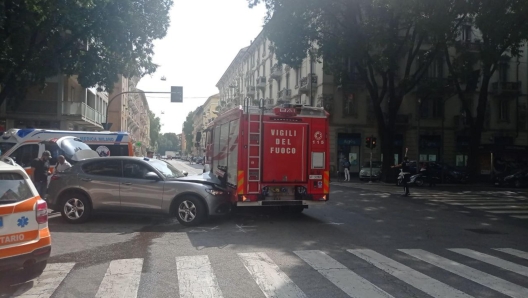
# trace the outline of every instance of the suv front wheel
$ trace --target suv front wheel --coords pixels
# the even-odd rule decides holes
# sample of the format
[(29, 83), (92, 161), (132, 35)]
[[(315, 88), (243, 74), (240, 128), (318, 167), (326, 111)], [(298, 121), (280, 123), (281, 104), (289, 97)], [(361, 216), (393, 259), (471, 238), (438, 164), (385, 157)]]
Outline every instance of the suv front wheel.
[(205, 204), (199, 199), (193, 196), (186, 196), (181, 198), (176, 201), (175, 215), (180, 223), (185, 226), (194, 226), (198, 225), (204, 221), (207, 215), (207, 208)]

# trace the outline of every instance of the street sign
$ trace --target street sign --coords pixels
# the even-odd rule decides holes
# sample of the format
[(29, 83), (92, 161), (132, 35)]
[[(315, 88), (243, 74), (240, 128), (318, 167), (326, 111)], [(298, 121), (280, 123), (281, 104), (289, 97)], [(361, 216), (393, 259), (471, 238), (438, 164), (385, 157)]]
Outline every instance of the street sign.
[(171, 86), (171, 102), (183, 102), (183, 87), (179, 86)]

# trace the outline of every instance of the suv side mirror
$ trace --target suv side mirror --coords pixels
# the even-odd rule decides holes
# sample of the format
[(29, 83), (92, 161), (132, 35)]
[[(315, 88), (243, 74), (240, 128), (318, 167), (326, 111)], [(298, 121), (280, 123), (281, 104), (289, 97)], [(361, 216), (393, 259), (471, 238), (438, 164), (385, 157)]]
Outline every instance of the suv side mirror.
[(153, 172), (149, 172), (143, 177), (148, 180), (157, 181), (161, 180), (159, 176), (155, 173)]
[(188, 176), (188, 172), (186, 171), (182, 171), (182, 172), (184, 176)]

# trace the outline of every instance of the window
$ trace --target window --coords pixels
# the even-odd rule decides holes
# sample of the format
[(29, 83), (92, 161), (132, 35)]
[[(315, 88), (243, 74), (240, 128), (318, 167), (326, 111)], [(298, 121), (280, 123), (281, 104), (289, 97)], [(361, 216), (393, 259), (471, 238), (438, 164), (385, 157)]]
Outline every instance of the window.
[(298, 88), (299, 84), (300, 69), (299, 68), (295, 68), (295, 87)]
[(278, 79), (280, 80), (277, 80), (278, 87), (278, 91), (280, 92), (282, 83), (282, 79)]
[(5, 204), (9, 204), (18, 202), (34, 197), (34, 196), (27, 182), (22, 175), (15, 173), (0, 173), (0, 205)]
[(471, 42), (472, 33), (472, 29), (470, 25), (464, 25), (462, 29), (462, 37), (463, 41)]
[(506, 99), (503, 99), (499, 100), (499, 121), (504, 122), (508, 122), (509, 120), (509, 101)]
[(232, 185), (237, 185), (237, 173), (238, 151), (238, 147), (239, 125), (239, 119), (229, 122), (229, 133), (227, 153), (227, 159), (228, 173), (227, 182)]
[(85, 164), (82, 167), (83, 172), (89, 175), (103, 176), (114, 177), (122, 177), (122, 173), (121, 162), (112, 160), (108, 161), (107, 159), (102, 161), (97, 161)]
[(273, 84), (274, 83), (270, 82), (269, 89), (269, 98), (272, 99), (273, 89)]
[(286, 76), (286, 80), (285, 84), (286, 82), (285, 87), (286, 89), (290, 89), (290, 75), (289, 72)]
[(224, 154), (225, 158), (220, 159), (219, 162), (219, 166), (227, 166), (227, 155), (228, 151), (229, 151), (228, 145), (229, 137), (229, 123), (225, 123), (221, 125), (220, 130), (220, 151), (224, 151), (226, 154)]
[(499, 65), (499, 78), (500, 82), (504, 82), (508, 81), (508, 63), (504, 62), (501, 62)]
[(35, 144), (30, 144), (32, 145), (24, 145), (15, 150), (10, 156), (12, 158), (21, 166), (24, 167), (29, 167), (34, 159), (38, 158), (39, 149), (39, 145)]
[(144, 165), (136, 162), (126, 161), (125, 160), (123, 167), (123, 175), (125, 178), (138, 179), (144, 179), (147, 173), (152, 171)]
[(183, 173), (170, 164), (164, 161), (156, 160), (150, 160), (150, 164), (156, 168), (157, 170), (161, 172), (164, 177), (169, 179), (172, 178), (177, 178), (184, 177)]
[(75, 88), (73, 87), (71, 87), (70, 92), (70, 101), (73, 101), (71, 102), (75, 101)]
[(456, 155), (456, 161), (455, 163), (456, 167), (465, 167), (467, 166), (467, 162), (468, 156), (466, 155)]
[(356, 114), (356, 102), (355, 95), (353, 94), (349, 94), (343, 101), (343, 116), (346, 117), (355, 116)]

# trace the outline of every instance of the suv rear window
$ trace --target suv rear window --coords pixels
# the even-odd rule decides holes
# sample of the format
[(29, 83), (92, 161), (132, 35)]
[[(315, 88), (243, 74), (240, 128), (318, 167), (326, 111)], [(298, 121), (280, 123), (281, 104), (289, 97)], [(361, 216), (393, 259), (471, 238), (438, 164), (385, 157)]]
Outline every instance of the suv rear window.
[(27, 182), (22, 175), (15, 173), (0, 173), (0, 205), (14, 203), (18, 202), (34, 197), (30, 187)]

